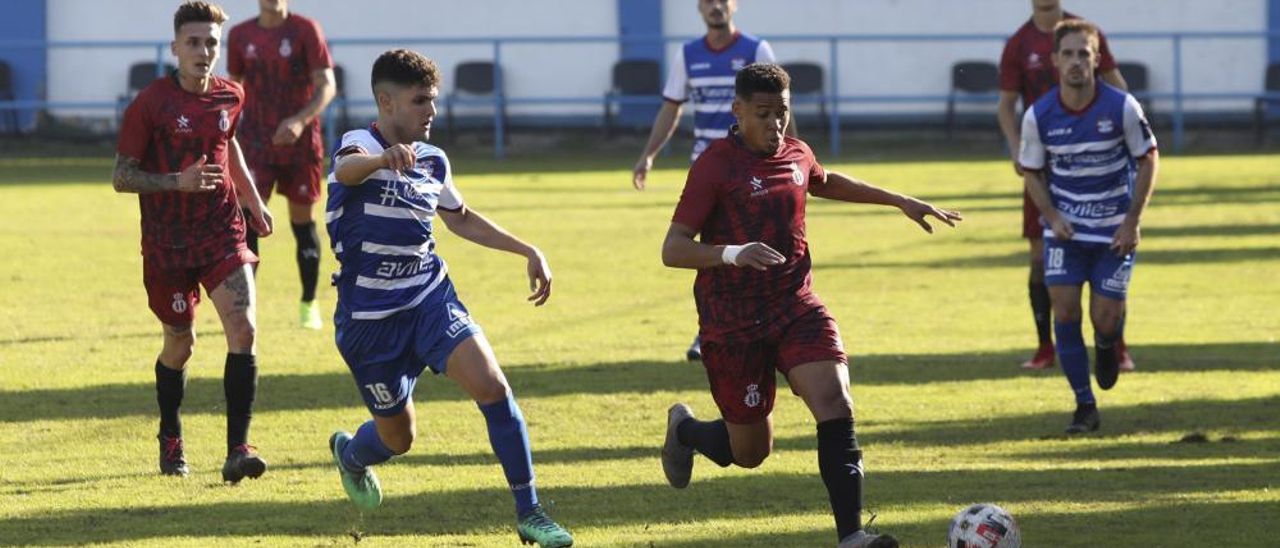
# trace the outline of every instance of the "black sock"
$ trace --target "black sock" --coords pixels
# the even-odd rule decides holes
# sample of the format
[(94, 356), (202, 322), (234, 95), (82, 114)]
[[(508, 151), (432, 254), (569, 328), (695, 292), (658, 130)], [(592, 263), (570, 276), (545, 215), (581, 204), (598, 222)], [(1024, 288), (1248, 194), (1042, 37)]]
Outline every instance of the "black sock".
[(224, 371), (224, 391), (227, 407), (227, 437), (228, 453), (240, 445), (247, 443), (249, 426), (252, 418), (252, 408), (256, 393), (257, 383), (257, 375), (256, 356), (249, 354), (227, 353)]
[(677, 436), (680, 443), (693, 448), (720, 466), (725, 468), (734, 462), (727, 428), (723, 419), (712, 421), (699, 421), (695, 419), (688, 419), (677, 426)]
[[(246, 242), (248, 249), (260, 258), (258, 241), (259, 237), (257, 233), (252, 227), (249, 222), (251, 215), (250, 211), (246, 208), (241, 208), (241, 212), (245, 223), (246, 235)], [(256, 262), (253, 266), (255, 274), (256, 272), (257, 264)]]
[(1105, 335), (1100, 332), (1095, 331), (1095, 359), (1100, 366), (1104, 364), (1112, 368), (1119, 360), (1117, 342), (1119, 338), (1117, 334)]
[(862, 492), (863, 471), (862, 464), (862, 455), (855, 436), (852, 418), (826, 420), (817, 425), (819, 471), (829, 495), (830, 504), (837, 527), (838, 539), (843, 539), (861, 528)]
[(1030, 281), (1028, 285), (1031, 304), (1040, 347), (1052, 345), (1051, 302), (1047, 285), (1042, 281)]
[(320, 260), (320, 254), (319, 239), (315, 222), (309, 222), (302, 224), (291, 224), (297, 247), (296, 256), (302, 287), (302, 293), (301, 300), (305, 302), (314, 301), (317, 285)]
[(186, 384), (186, 371), (170, 369), (157, 360), (155, 367), (157, 401), (160, 411), (160, 435), (167, 437), (182, 437), (182, 428), (179, 410), (184, 396)]

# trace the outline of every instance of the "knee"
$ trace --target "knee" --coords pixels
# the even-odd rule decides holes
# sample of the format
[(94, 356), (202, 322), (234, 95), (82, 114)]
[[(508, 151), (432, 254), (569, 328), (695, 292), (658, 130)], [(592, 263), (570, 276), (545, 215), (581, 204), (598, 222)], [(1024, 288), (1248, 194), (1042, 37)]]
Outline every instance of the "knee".
[(768, 457), (771, 453), (772, 447), (772, 440), (770, 442), (761, 446), (740, 450), (733, 450), (734, 462), (738, 466), (749, 469), (759, 467)]
[(1113, 335), (1118, 331), (1120, 322), (1122, 317), (1122, 313), (1118, 311), (1108, 310), (1091, 311), (1092, 320), (1095, 331), (1107, 335)]
[(256, 327), (254, 323), (246, 317), (242, 317), (232, 321), (228, 321), (224, 327), (229, 345), (233, 350), (239, 350), (243, 351), (252, 350), (256, 342)]
[(196, 338), (193, 330), (189, 329), (185, 331), (167, 333), (164, 346), (161, 355), (161, 362), (171, 368), (179, 370), (184, 369), (188, 361), (193, 356)]
[(416, 438), (416, 428), (412, 426), (404, 428), (399, 428), (393, 429), (389, 432), (379, 431), (379, 435), (387, 448), (396, 455), (401, 455), (408, 452), (411, 448)]
[(502, 401), (510, 396), (510, 390), (507, 384), (500, 379), (492, 379), (474, 388), (473, 396), (476, 403), (480, 405), (486, 405)]
[(1059, 306), (1054, 308), (1054, 318), (1056, 322), (1077, 322), (1081, 321), (1082, 315), (1081, 307), (1077, 306)]
[(851, 398), (846, 390), (839, 390), (824, 394), (814, 402), (813, 410), (816, 421), (820, 423), (828, 420), (848, 418), (853, 417), (853, 407)]

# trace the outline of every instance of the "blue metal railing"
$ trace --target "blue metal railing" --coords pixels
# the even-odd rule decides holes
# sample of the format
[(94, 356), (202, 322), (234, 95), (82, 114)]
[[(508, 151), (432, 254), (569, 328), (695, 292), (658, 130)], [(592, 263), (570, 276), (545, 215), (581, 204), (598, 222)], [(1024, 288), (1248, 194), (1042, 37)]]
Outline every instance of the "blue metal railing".
[[(696, 38), (691, 36), (580, 36), (576, 37), (493, 37), (447, 38), (406, 37), (394, 38), (337, 38), (328, 40), (331, 47), (394, 45), (491, 45), (496, 91), (489, 100), (455, 100), (457, 104), (491, 104), (494, 109), (494, 157), (505, 158), (506, 122), (502, 114), (509, 105), (600, 104), (604, 101), (603, 94), (592, 96), (530, 97), (508, 96), (504, 90), (501, 67), (504, 46), (524, 44), (625, 43), (679, 43)], [(772, 43), (795, 42), (826, 43), (828, 51), (828, 70), (826, 99), (832, 107), (827, 112), (830, 149), (832, 156), (840, 154), (840, 104), (877, 103), (909, 103), (947, 101), (948, 93), (930, 94), (857, 95), (841, 93), (839, 46), (845, 43), (900, 42), (991, 42), (995, 53), (1008, 37), (996, 34), (845, 34), (841, 35), (784, 35), (767, 37)], [(1260, 97), (1280, 101), (1280, 92), (1185, 92), (1183, 78), (1183, 45), (1189, 40), (1256, 39), (1264, 49), (1267, 39), (1280, 39), (1280, 31), (1195, 31), (1191, 32), (1121, 32), (1107, 34), (1111, 40), (1169, 41), (1172, 53), (1173, 90), (1169, 92), (1146, 92), (1139, 98), (1172, 100), (1173, 150), (1178, 151), (1184, 147), (1185, 123), (1185, 101), (1201, 99), (1252, 99)], [(162, 75), (168, 41), (78, 41), (0, 40), (0, 49), (154, 48), (158, 76)], [(117, 108), (117, 101), (73, 101), (16, 100), (0, 102), (0, 109), (97, 108)], [(344, 99), (345, 106), (371, 106), (374, 101)], [(620, 98), (627, 103), (655, 103), (658, 98)], [(331, 104), (325, 115), (329, 129), (336, 109), (343, 105)], [(994, 96), (978, 95), (969, 100), (994, 99)]]

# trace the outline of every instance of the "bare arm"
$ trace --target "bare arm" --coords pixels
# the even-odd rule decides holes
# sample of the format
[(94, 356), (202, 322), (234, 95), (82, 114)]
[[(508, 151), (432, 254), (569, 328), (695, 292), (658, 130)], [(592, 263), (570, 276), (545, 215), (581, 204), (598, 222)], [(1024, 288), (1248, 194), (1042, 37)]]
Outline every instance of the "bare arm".
[(528, 262), (528, 272), (532, 294), (528, 300), (539, 306), (546, 302), (551, 292), (551, 271), (545, 257), (538, 248), (521, 240), (479, 213), (464, 206), (458, 211), (436, 210), (451, 232), (471, 242), (493, 249), (505, 251), (525, 257)]
[(232, 182), (236, 189), (238, 196), (242, 197), (241, 203), (245, 205), (251, 214), (249, 221), (259, 236), (264, 237), (269, 236), (273, 230), (273, 221), (268, 209), (259, 194), (240, 147), (237, 139), (233, 137), (229, 142), (228, 148), (229, 154), (228, 158)]
[(682, 104), (668, 100), (664, 102), (656, 117), (651, 133), (643, 151), (633, 170), (633, 186), (639, 190), (643, 190), (648, 173), (652, 167), (653, 160), (657, 153), (668, 141), (674, 132), (680, 115), (682, 111)]
[(213, 191), (222, 181), (222, 166), (207, 164), (204, 156), (179, 173), (153, 173), (142, 170), (138, 159), (117, 154), (113, 177), (113, 187), (116, 192), (144, 194), (167, 191), (198, 192)]
[(1099, 74), (1099, 76), (1103, 81), (1124, 91), (1128, 90), (1127, 82), (1125, 81), (1118, 68)]
[(1049, 224), (1055, 238), (1064, 241), (1070, 240), (1074, 232), (1073, 228), (1059, 213), (1053, 204), (1047, 182), (1042, 172), (1027, 169), (1023, 171), (1024, 184), (1031, 199), (1042, 216)]
[(916, 198), (887, 190), (837, 172), (828, 172), (825, 183), (810, 186), (810, 193), (818, 197), (846, 202), (885, 205), (899, 208), (906, 216), (917, 223), (926, 231), (932, 233), (933, 229), (924, 217), (931, 216), (954, 228), (956, 221), (962, 220), (963, 216), (958, 212), (941, 209)]
[(1020, 121), (1016, 111), (1017, 106), (1018, 94), (1013, 91), (1001, 90), (997, 107), (997, 118), (1000, 129), (1006, 141), (1007, 147), (1012, 159), (1016, 174), (1022, 175), (1022, 170), (1018, 160), (1018, 155), (1021, 141), (1020, 128)]
[(785, 262), (785, 257), (762, 242), (752, 242), (741, 246), (710, 245), (695, 241), (696, 231), (680, 223), (672, 222), (665, 238), (662, 249), (662, 259), (665, 266), (676, 268), (702, 269), (728, 265), (737, 266), (747, 266), (760, 270)]
[(272, 140), (273, 145), (281, 146), (294, 144), (310, 122), (320, 115), (335, 95), (335, 86), (333, 70), (328, 68), (314, 70), (311, 75), (314, 86), (314, 91), (309, 101), (300, 111), (289, 117), (282, 120), (274, 133)]
[(1140, 227), (1141, 217), (1145, 210), (1153, 193), (1158, 169), (1158, 153), (1157, 149), (1152, 149), (1148, 154), (1139, 160), (1138, 171), (1134, 194), (1130, 206), (1123, 223), (1114, 236), (1110, 247), (1121, 255), (1125, 255), (1135, 250), (1140, 241)]
[(336, 162), (334, 172), (338, 181), (347, 186), (357, 186), (377, 170), (386, 169), (397, 171), (411, 167), (415, 159), (415, 155), (410, 145), (398, 144), (385, 149), (381, 154), (351, 153), (339, 156)]

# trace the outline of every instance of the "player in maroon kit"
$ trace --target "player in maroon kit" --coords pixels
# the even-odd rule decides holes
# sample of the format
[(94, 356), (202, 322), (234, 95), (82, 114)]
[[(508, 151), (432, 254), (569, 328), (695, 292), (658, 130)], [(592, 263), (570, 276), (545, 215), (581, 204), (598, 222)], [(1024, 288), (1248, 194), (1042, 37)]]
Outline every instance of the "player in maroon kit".
[[(1000, 63), (1000, 94), (997, 111), (998, 121), (1020, 181), (1023, 172), (1018, 161), (1020, 142), (1021, 118), (1017, 112), (1017, 102), (1020, 97), (1025, 109), (1058, 83), (1058, 73), (1051, 61), (1054, 45), (1053, 30), (1060, 20), (1079, 18), (1063, 10), (1059, 0), (1032, 0), (1033, 15), (1006, 43)], [(1030, 243), (1030, 261), (1029, 294), (1039, 341), (1038, 349), (1034, 356), (1022, 364), (1023, 368), (1033, 370), (1045, 369), (1053, 366), (1055, 353), (1052, 338), (1050, 296), (1044, 281), (1043, 242), (1040, 214), (1024, 188), (1022, 236)], [(1105, 37), (1100, 34), (1098, 76), (1104, 81), (1123, 90), (1127, 87), (1112, 55)], [(1119, 340), (1118, 345), (1121, 371), (1132, 371), (1135, 367), (1123, 340)]]
[[(320, 244), (312, 209), (320, 197), (324, 153), (319, 118), (336, 93), (333, 65), (320, 25), (314, 21), (289, 11), (287, 0), (259, 0), (260, 14), (235, 26), (227, 33), (228, 71), (232, 80), (242, 84), (246, 91), (244, 118), (240, 133), (246, 159), (263, 200), (269, 200), (273, 187), (288, 200), (291, 227), (296, 241), (296, 258), (302, 286), (299, 323), (305, 328), (321, 329), (322, 322), (316, 295), (320, 258)], [(251, 229), (246, 237), (250, 249), (258, 254), (257, 235)]]
[(187, 2), (174, 15), (175, 38), (170, 48), (179, 61), (177, 71), (146, 86), (127, 108), (120, 131), (113, 185), (117, 192), (139, 193), (144, 281), (151, 309), (163, 326), (163, 346), (155, 365), (157, 399), (160, 410), (160, 470), (165, 475), (187, 476), (179, 411), (186, 385), (186, 367), (195, 343), (193, 323), (200, 296), (198, 285), (203, 285), (220, 318), (228, 346), (224, 372), (224, 389), (227, 406), (227, 458), (222, 469), (222, 479), (235, 483), (246, 477), (257, 478), (267, 465), (247, 441), (257, 381), (255, 350), (255, 287), (250, 265), (258, 260), (245, 244), (245, 220), (236, 201), (240, 195), (248, 205), (249, 222), (260, 234), (270, 235), (273, 221), (255, 188), (235, 136), (245, 95), (238, 84), (213, 76), (225, 14), (220, 7), (203, 2)]
[(805, 142), (783, 134), (790, 117), (789, 76), (779, 65), (758, 63), (746, 66), (736, 76), (732, 111), (738, 122), (727, 137), (713, 142), (692, 166), (661, 251), (665, 266), (698, 269), (694, 290), (703, 344), (703, 360), (714, 399), (723, 419), (699, 422), (683, 402), (670, 407), (662, 460), (665, 475), (673, 487), (684, 488), (690, 480), (695, 450), (721, 466), (757, 467), (771, 453), (775, 371), (785, 374), (792, 390), (804, 400), (817, 422), (819, 469), (828, 491), (841, 547), (897, 547), (894, 537), (865, 532), (861, 520), (862, 461), (854, 430), (847, 361), (835, 321), (811, 288), (811, 263), (805, 235), (806, 193), (833, 200), (894, 206), (931, 233), (927, 215), (953, 226), (960, 215), (822, 168)]

